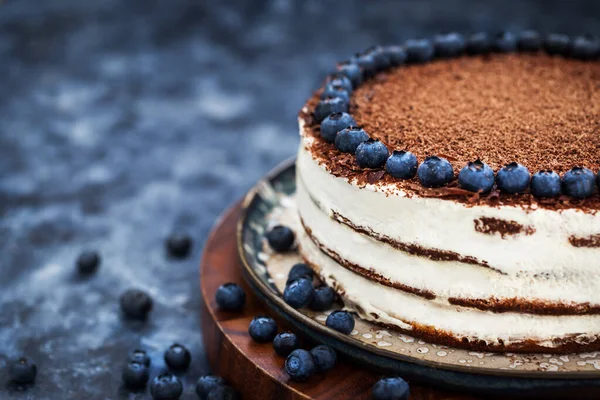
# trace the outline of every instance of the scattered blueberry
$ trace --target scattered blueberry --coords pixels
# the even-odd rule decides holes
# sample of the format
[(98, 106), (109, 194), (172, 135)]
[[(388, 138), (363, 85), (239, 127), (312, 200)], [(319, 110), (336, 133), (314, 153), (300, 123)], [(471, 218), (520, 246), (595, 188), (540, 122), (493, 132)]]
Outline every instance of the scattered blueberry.
[(177, 343), (172, 345), (166, 350), (164, 354), (164, 358), (165, 362), (170, 369), (177, 371), (185, 371), (189, 366), (191, 362), (191, 355), (188, 349), (182, 345)]
[(452, 166), (448, 160), (435, 156), (428, 156), (418, 168), (418, 176), (421, 184), (427, 187), (434, 188), (440, 187), (446, 185), (454, 178), (454, 174)]
[(370, 54), (373, 56), (375, 71), (378, 72), (382, 71), (386, 69), (390, 66), (390, 60), (387, 54), (381, 46), (374, 46), (367, 49), (364, 53)]
[(597, 58), (600, 54), (600, 41), (599, 39), (589, 35), (575, 37), (571, 43), (570, 54), (575, 58), (583, 60), (589, 60)]
[(408, 383), (399, 377), (388, 377), (380, 380), (373, 386), (372, 393), (373, 400), (408, 400), (410, 391)]
[(515, 162), (513, 162), (506, 165), (498, 171), (496, 179), (498, 187), (501, 191), (508, 193), (519, 193), (525, 191), (529, 185), (530, 179), (530, 171), (524, 166)]
[(355, 153), (357, 148), (359, 144), (368, 140), (370, 136), (362, 129), (354, 126), (345, 128), (338, 132), (335, 138), (335, 147), (339, 150), (343, 152), (350, 153)]
[(319, 345), (315, 347), (310, 351), (316, 366), (317, 372), (325, 372), (331, 369), (335, 366), (337, 358), (336, 351), (332, 348), (326, 345)]
[(286, 357), (293, 351), (299, 348), (300, 345), (297, 337), (294, 333), (290, 332), (283, 332), (276, 335), (273, 341), (274, 350), (279, 356)]
[(353, 316), (349, 312), (343, 311), (338, 310), (333, 312), (327, 317), (326, 322), (326, 326), (345, 334), (349, 334), (354, 329), (355, 323)]
[(386, 53), (389, 60), (391, 66), (396, 66), (401, 65), (405, 63), (407, 57), (405, 49), (401, 46), (396, 45), (392, 45), (384, 48), (384, 52)]
[(461, 188), (469, 191), (486, 193), (490, 191), (494, 184), (494, 172), (488, 165), (477, 159), (475, 162), (470, 162), (459, 172), (458, 179)]
[(494, 39), (493, 47), (495, 51), (503, 53), (507, 53), (515, 51), (517, 48), (517, 38), (513, 33), (505, 31), (497, 33)]
[(128, 358), (128, 362), (136, 362), (144, 365), (147, 367), (149, 367), (151, 363), (151, 360), (146, 351), (138, 349), (135, 349), (129, 354)]
[(464, 52), (466, 45), (464, 37), (460, 34), (452, 32), (454, 33), (449, 33), (435, 36), (433, 41), (436, 56), (442, 58), (447, 58), (456, 57), (460, 55)]
[(418, 162), (416, 156), (408, 151), (400, 151), (394, 150), (386, 162), (386, 170), (392, 177), (403, 179), (412, 179), (417, 173)]
[(313, 270), (306, 264), (302, 263), (296, 263), (291, 269), (288, 275), (286, 285), (298, 279), (303, 278), (308, 279), (312, 281), (314, 274)]
[(527, 30), (520, 33), (517, 41), (518, 49), (522, 51), (537, 51), (541, 50), (542, 46), (542, 41), (541, 36), (538, 31), (531, 30)]
[(356, 122), (349, 113), (335, 113), (328, 116), (322, 121), (320, 125), (320, 129), (321, 137), (328, 142), (333, 143), (338, 132), (343, 129), (351, 126), (355, 126)]
[(292, 230), (286, 226), (281, 225), (277, 225), (267, 232), (266, 235), (267, 240), (271, 248), (276, 252), (285, 252), (291, 249), (291, 248), (294, 243), (295, 238), (294, 234)]
[(237, 311), (241, 310), (245, 303), (246, 298), (244, 290), (238, 285), (234, 283), (225, 283), (218, 288), (215, 296), (218, 307), (223, 310), (232, 311)]
[(483, 32), (479, 32), (470, 35), (466, 41), (466, 52), (472, 55), (481, 54), (485, 54), (490, 52), (492, 45), (491, 39), (487, 33)]
[(196, 393), (200, 400), (206, 400), (208, 395), (212, 390), (225, 384), (223, 378), (213, 375), (205, 375), (198, 378), (196, 383), (195, 388)]
[(335, 300), (335, 293), (333, 289), (327, 286), (316, 287), (314, 295), (309, 305), (309, 308), (315, 311), (325, 311), (331, 308), (332, 305)]
[(171, 256), (175, 257), (180, 258), (186, 257), (189, 253), (192, 246), (192, 240), (189, 235), (182, 232), (174, 232), (168, 237), (166, 244), (168, 250)]
[(302, 278), (295, 280), (286, 286), (283, 293), (283, 297), (287, 304), (296, 309), (304, 307), (308, 305), (312, 299), (314, 295), (314, 288), (312, 283), (312, 279)]
[(285, 362), (285, 370), (293, 381), (307, 381), (316, 371), (316, 366), (313, 358), (310, 352), (302, 349), (296, 349), (290, 353)]
[(338, 74), (341, 74), (347, 77), (352, 83), (353, 88), (358, 87), (362, 82), (362, 74), (360, 66), (356, 62), (346, 61), (337, 65), (336, 69)]
[(140, 388), (145, 386), (149, 378), (149, 371), (148, 367), (142, 363), (134, 361), (128, 362), (123, 371), (122, 376), (123, 383), (129, 388)]
[(325, 85), (325, 86), (321, 95), (321, 99), (325, 99), (329, 98), (338, 97), (342, 98), (348, 104), (350, 100), (350, 93), (344, 87), (334, 84), (329, 83)]
[(593, 172), (587, 168), (575, 167), (563, 175), (562, 182), (562, 189), (566, 195), (579, 199), (591, 196), (594, 192), (595, 188), (595, 177)]
[(373, 77), (376, 73), (376, 67), (375, 60), (373, 55), (368, 53), (360, 53), (355, 56), (354, 60), (357, 64), (361, 68), (363, 80)]
[(84, 275), (88, 275), (94, 273), (97, 269), (100, 263), (100, 258), (99, 254), (95, 251), (85, 251), (79, 255), (76, 262), (77, 268), (80, 274)]
[(314, 112), (314, 117), (319, 123), (329, 115), (338, 112), (348, 112), (348, 102), (340, 97), (327, 97), (329, 98), (322, 99), (317, 105)]
[(530, 183), (530, 189), (533, 195), (537, 197), (544, 198), (548, 198), (557, 197), (561, 192), (561, 184), (560, 177), (557, 173), (550, 170), (542, 170), (532, 176)]
[(222, 385), (215, 388), (210, 391), (206, 399), (209, 400), (237, 400), (238, 398), (237, 392), (231, 387), (226, 385)]
[(569, 36), (562, 34), (552, 33), (547, 35), (544, 41), (544, 48), (546, 52), (552, 55), (558, 54), (559, 55), (565, 55), (568, 53), (570, 45), (570, 40)]
[(361, 168), (380, 168), (384, 166), (389, 155), (389, 152), (387, 148), (380, 140), (369, 139), (368, 140), (359, 144), (356, 150), (356, 160)]
[(181, 381), (175, 376), (171, 374), (167, 373), (163, 373), (153, 379), (150, 385), (150, 391), (152, 396), (154, 400), (175, 400), (179, 399), (183, 391), (183, 387)]
[(277, 324), (272, 318), (264, 316), (257, 316), (250, 322), (249, 327), (249, 333), (252, 338), (256, 341), (262, 343), (271, 342), (277, 334)]
[(338, 73), (328, 76), (326, 83), (326, 86), (330, 86), (345, 89), (348, 93), (352, 93), (353, 87), (351, 80), (346, 76), (342, 74), (336, 74)]
[(22, 384), (32, 383), (35, 379), (37, 375), (37, 366), (33, 360), (28, 357), (23, 356), (13, 361), (9, 364), (9, 379), (14, 382)]
[(136, 289), (129, 289), (120, 296), (120, 305), (122, 310), (127, 317), (131, 319), (144, 320), (146, 319), (153, 306), (153, 302), (150, 296), (146, 292)]
[(405, 42), (406, 61), (410, 63), (422, 63), (428, 61), (432, 59), (435, 51), (433, 45), (430, 40), (426, 39), (410, 39)]

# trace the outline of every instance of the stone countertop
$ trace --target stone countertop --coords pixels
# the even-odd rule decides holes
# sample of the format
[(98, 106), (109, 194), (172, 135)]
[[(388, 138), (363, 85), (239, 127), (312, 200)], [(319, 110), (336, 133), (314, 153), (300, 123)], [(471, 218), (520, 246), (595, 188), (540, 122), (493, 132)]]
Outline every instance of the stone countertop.
[[(335, 62), (373, 44), (399, 42), (409, 37), (430, 35), (437, 32), (536, 28), (542, 31), (600, 34), (600, 2), (519, 2), (462, 0), (385, 2), (262, 1), (172, 0), (56, 0), (52, 1), (0, 0), (0, 399), (148, 399), (147, 393), (129, 394), (120, 387), (120, 375), (126, 353), (134, 347), (144, 347), (152, 354), (154, 372), (163, 367), (162, 352), (175, 341), (191, 349), (194, 364), (183, 377), (186, 386), (182, 399), (194, 399), (192, 383), (207, 370), (199, 321), (198, 264), (204, 243), (213, 221), (274, 165), (295, 153), (297, 142), (296, 113)], [(136, 325), (122, 320), (117, 300), (122, 292), (131, 287), (143, 288), (153, 296), (155, 307), (147, 324)], [(36, 359), (39, 370), (36, 384), (23, 390), (6, 383), (6, 360), (24, 353)], [(189, 232), (195, 240), (192, 255), (180, 262), (167, 258), (163, 241), (175, 228)], [(103, 259), (97, 274), (87, 279), (78, 279), (73, 265), (82, 249), (97, 249)]]

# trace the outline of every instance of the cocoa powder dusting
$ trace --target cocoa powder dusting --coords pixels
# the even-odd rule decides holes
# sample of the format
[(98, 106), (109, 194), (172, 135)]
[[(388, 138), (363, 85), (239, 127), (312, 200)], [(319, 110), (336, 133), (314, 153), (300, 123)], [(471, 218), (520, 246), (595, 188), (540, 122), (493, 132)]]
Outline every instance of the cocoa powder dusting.
[[(476, 57), (465, 57), (397, 68), (365, 83), (352, 94), (350, 112), (358, 123), (372, 137), (383, 141), (390, 150), (409, 150), (417, 156), (420, 162), (428, 155), (440, 155), (452, 162), (456, 174), (468, 162), (480, 158), (496, 171), (505, 164), (515, 161), (525, 165), (533, 173), (543, 169), (551, 169), (561, 174), (575, 166), (584, 166), (597, 172), (600, 167), (600, 64), (539, 54), (498, 54)], [(496, 192), (476, 197), (471, 193), (458, 191), (457, 182), (446, 188), (428, 189), (421, 186), (416, 178), (408, 181), (397, 180), (387, 174), (378, 179), (377, 184), (394, 184), (412, 194), (427, 197), (443, 197), (470, 204), (489, 204), (494, 205), (515, 204), (555, 209), (574, 208), (600, 210), (600, 193), (584, 200), (575, 200), (562, 196), (556, 199), (538, 200), (528, 193), (512, 195)], [(368, 184), (371, 171), (364, 171), (357, 164), (353, 155), (338, 152), (333, 145), (320, 139), (319, 129), (308, 112), (300, 112), (307, 126), (307, 134), (317, 138), (311, 149), (315, 155), (334, 175), (355, 179), (359, 185)], [(318, 92), (307, 102), (307, 109), (312, 110), (318, 101)]]

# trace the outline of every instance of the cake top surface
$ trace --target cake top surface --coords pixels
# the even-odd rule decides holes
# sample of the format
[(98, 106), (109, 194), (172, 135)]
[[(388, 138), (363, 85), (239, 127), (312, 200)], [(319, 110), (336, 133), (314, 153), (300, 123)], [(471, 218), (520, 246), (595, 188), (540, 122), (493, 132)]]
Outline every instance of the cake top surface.
[[(372, 138), (381, 140), (391, 150), (406, 150), (415, 154), (421, 163), (429, 154), (444, 157), (452, 163), (455, 174), (470, 161), (480, 159), (496, 171), (510, 162), (517, 162), (527, 167), (532, 174), (549, 168), (561, 175), (576, 166), (583, 166), (597, 172), (600, 166), (600, 63), (534, 53), (530, 54), (493, 54), (434, 61), (426, 64), (409, 65), (389, 70), (365, 82), (351, 94), (350, 112), (356, 121)], [(300, 113), (316, 139), (313, 151), (334, 175), (355, 178), (359, 181), (393, 183), (404, 190), (430, 197), (450, 197), (475, 203), (490, 202), (525, 204), (535, 202), (549, 207), (568, 208), (578, 206), (599, 209), (600, 203), (597, 194), (584, 200), (560, 198), (534, 200), (528, 193), (508, 196), (495, 191), (475, 198), (464, 193), (455, 185), (437, 189), (428, 189), (419, 185), (416, 178), (404, 181), (393, 179), (385, 174), (359, 168), (352, 154), (343, 153), (319, 137), (319, 129), (308, 113)], [(312, 110), (319, 101), (319, 92), (308, 101), (307, 109)]]

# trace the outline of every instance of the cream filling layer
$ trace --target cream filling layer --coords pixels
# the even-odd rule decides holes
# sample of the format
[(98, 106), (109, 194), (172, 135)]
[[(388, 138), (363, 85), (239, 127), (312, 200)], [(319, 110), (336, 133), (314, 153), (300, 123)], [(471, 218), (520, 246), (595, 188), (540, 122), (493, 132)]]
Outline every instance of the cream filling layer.
[(391, 325), (409, 331), (413, 329), (413, 324), (432, 327), (446, 332), (459, 339), (484, 340), (488, 345), (513, 344), (532, 339), (539, 345), (550, 349), (557, 346), (556, 340), (565, 338), (580, 343), (585, 344), (597, 339), (600, 334), (600, 315), (557, 316), (516, 313), (495, 313), (431, 301), (388, 287), (373, 282), (344, 268), (320, 250), (310, 239), (298, 222), (295, 229), (301, 254), (311, 263), (319, 267), (327, 285), (343, 289), (343, 300), (348, 309), (356, 312), (363, 319)]
[[(533, 210), (510, 206), (470, 206), (455, 201), (421, 197), (407, 193), (393, 185), (375, 185), (367, 184), (361, 187), (345, 178), (335, 177), (313, 158), (310, 149), (313, 138), (306, 135), (301, 123), (302, 140), (297, 159), (297, 172), (307, 184), (306, 190), (320, 205), (323, 209), (338, 213), (349, 220), (356, 226), (367, 228), (378, 234), (406, 243), (412, 243), (422, 247), (450, 251), (466, 256), (474, 257), (511, 276), (550, 273), (558, 278), (573, 274), (590, 283), (598, 282), (600, 248), (573, 247), (567, 239), (571, 236), (583, 237), (600, 233), (600, 216), (572, 209), (558, 211), (543, 209)], [(498, 235), (487, 235), (476, 231), (474, 221), (482, 217), (495, 218), (514, 222), (536, 229), (532, 235), (520, 234), (503, 238)]]
[(567, 275), (534, 277), (528, 275), (518, 276), (504, 275), (483, 266), (463, 263), (455, 261), (435, 261), (423, 256), (415, 256), (399, 250), (387, 244), (355, 231), (331, 218), (331, 210), (320, 210), (309, 196), (302, 171), (297, 171), (296, 201), (298, 210), (304, 224), (319, 243), (328, 251), (333, 251), (343, 259), (395, 282), (424, 291), (430, 291), (441, 300), (447, 301), (448, 298), (477, 299), (510, 299), (514, 298), (566, 304), (579, 303), (600, 304), (600, 276), (596, 274), (581, 274), (571, 273)]

